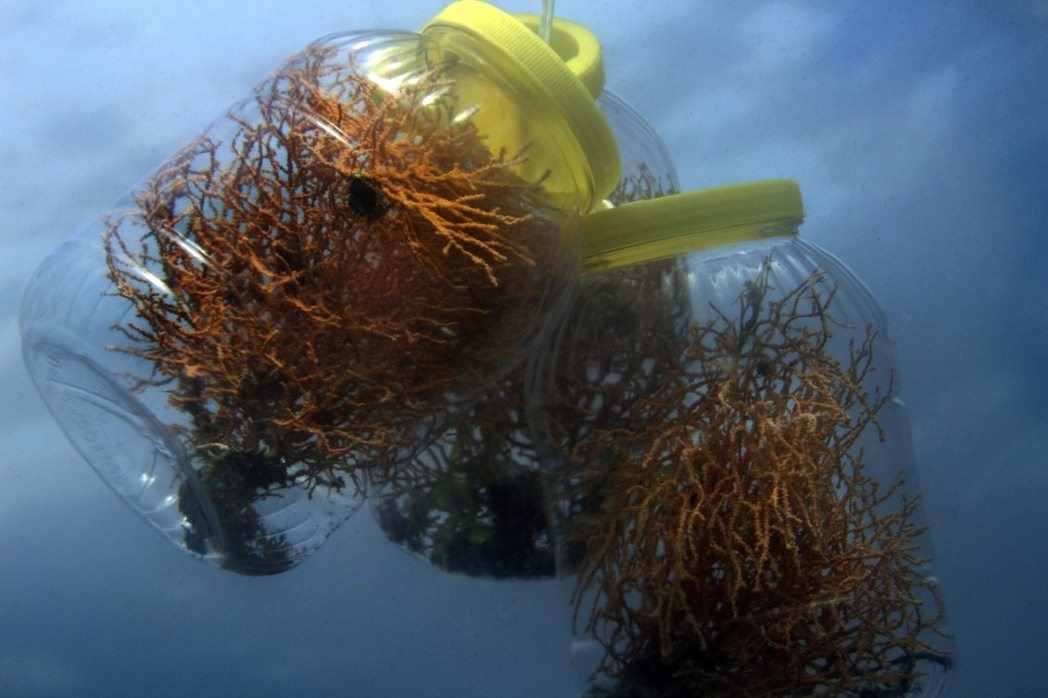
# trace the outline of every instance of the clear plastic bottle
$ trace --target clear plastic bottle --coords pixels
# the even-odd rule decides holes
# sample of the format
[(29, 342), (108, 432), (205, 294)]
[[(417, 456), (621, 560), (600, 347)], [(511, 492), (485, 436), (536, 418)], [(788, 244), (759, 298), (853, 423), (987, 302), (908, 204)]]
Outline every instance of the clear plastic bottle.
[(593, 679), (625, 694), (938, 694), (951, 661), (938, 584), (930, 572), (927, 535), (921, 522), (907, 416), (899, 397), (895, 355), (885, 316), (866, 287), (837, 259), (797, 236), (804, 209), (796, 183), (775, 179), (639, 202), (591, 214), (584, 222), (583, 264), (589, 276), (548, 354), (532, 420), (545, 450), (550, 506), (555, 518), (558, 570), (574, 580), (573, 614), (579, 649), (593, 653), (600, 668)]
[(251, 574), (277, 573), (301, 561), (355, 510), (368, 489), (384, 486), (401, 463), (430, 441), (484, 389), (520, 366), (549, 315), (559, 311), (577, 278), (579, 217), (604, 199), (618, 182), (619, 160), (613, 136), (589, 92), (560, 56), (511, 17), (484, 3), (465, 1), (448, 6), (423, 32), (344, 33), (319, 40), (289, 60), (247, 97), (41, 265), (25, 293), (21, 314), (23, 351), (29, 371), (50, 409), (76, 447), (115, 492), (180, 548), (234, 571)]
[[(527, 420), (529, 384), (548, 356), (544, 348), (548, 335), (538, 342), (529, 361), (490, 387), (438, 437), (397, 469), (397, 477), (369, 502), (377, 522), (390, 540), (444, 570), (476, 577), (523, 579), (551, 578), (557, 575), (539, 447), (533, 439)], [(623, 169), (620, 182), (607, 200), (610, 206), (677, 193), (679, 187), (675, 168), (661, 140), (639, 114), (612, 93), (602, 90), (596, 99), (618, 142)], [(552, 26), (554, 43), (562, 32), (570, 32), (581, 41), (589, 34), (583, 28), (558, 18)], [(546, 331), (553, 331), (560, 325), (552, 315)], [(537, 18), (525, 17), (520, 19), (528, 26), (537, 24)], [(588, 87), (600, 91), (602, 82), (594, 81)]]

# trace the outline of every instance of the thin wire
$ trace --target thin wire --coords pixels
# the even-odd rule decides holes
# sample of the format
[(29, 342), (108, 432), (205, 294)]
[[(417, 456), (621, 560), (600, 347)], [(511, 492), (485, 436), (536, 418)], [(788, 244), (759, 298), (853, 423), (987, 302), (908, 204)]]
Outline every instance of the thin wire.
[(542, 40), (548, 44), (551, 43), (552, 26), (554, 10), (554, 0), (543, 0), (542, 7), (542, 13), (539, 28), (539, 35)]

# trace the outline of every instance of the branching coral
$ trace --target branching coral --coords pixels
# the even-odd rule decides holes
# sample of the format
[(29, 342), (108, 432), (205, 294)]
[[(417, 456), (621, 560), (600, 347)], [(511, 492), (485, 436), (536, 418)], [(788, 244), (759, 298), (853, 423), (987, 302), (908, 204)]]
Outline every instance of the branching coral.
[(546, 470), (550, 517), (555, 533), (558, 571), (562, 574), (576, 573), (585, 556), (586, 540), (580, 533), (586, 522), (600, 525), (600, 502), (607, 477), (612, 475), (614, 460), (623, 456), (616, 451), (595, 447), (601, 440), (612, 440), (630, 428), (630, 420), (647, 396), (657, 389), (667, 372), (675, 368), (680, 345), (686, 341), (690, 309), (680, 261), (671, 259), (613, 269), (588, 280), (553, 346), (535, 372), (545, 378), (535, 386), (542, 397), (533, 408), (534, 434)]
[[(188, 416), (180, 428), (192, 453), (202, 445), (217, 445), (232, 455), (199, 467), (204, 487), (216, 501), (223, 527), (253, 531), (251, 500), (283, 487), (358, 489), (387, 480), (394, 464), (437, 434), (450, 410), (517, 365), (570, 263), (559, 240), (560, 214), (547, 205), (541, 182), (524, 182), (514, 171), (529, 155), (490, 151), (474, 124), (458, 117), (453, 86), (436, 66), (407, 75), (393, 91), (378, 87), (331, 46), (318, 46), (291, 60), (227, 118), (230, 135), (213, 129), (174, 156), (134, 195), (135, 208), (109, 219), (105, 243), (109, 273), (118, 294), (134, 304), (135, 317), (118, 327), (130, 342), (116, 348), (147, 360), (152, 375), (136, 376), (138, 387), (165, 386), (172, 404)], [(283, 470), (257, 489), (211, 487), (209, 475), (259, 461)], [(200, 545), (202, 515), (191, 502), (187, 544)]]
[[(487, 390), (448, 431), (415, 458), (397, 467), (376, 510), (380, 524), (391, 539), (446, 569), (473, 575), (522, 578), (552, 576), (556, 570), (543, 460), (551, 451), (542, 444), (551, 439), (578, 439), (579, 433), (565, 434), (562, 427), (608, 421), (591, 414), (590, 409), (619, 413), (629, 410), (626, 396), (601, 393), (602, 402), (585, 401), (573, 390), (548, 393), (547, 373), (564, 361), (557, 348), (571, 344), (581, 355), (596, 356), (603, 373), (640, 371), (646, 359), (635, 351), (637, 336), (663, 335), (669, 324), (687, 326), (681, 322), (686, 304), (665, 305), (654, 313), (642, 312), (637, 306), (638, 299), (651, 297), (674, 283), (676, 263), (669, 261), (620, 269), (588, 280), (565, 318), (546, 327), (552, 332), (555, 326), (572, 336), (565, 343), (549, 337), (530, 358), (528, 372), (523, 366)], [(624, 177), (611, 197), (616, 204), (666, 194), (667, 185), (643, 163)], [(536, 442), (528, 420), (535, 417), (536, 387), (549, 420), (545, 437)], [(574, 565), (565, 561), (575, 551), (561, 549), (560, 570)], [(585, 341), (571, 331), (581, 327)]]
[(693, 327), (685, 355), (676, 369), (662, 374), (659, 386), (633, 403), (628, 414), (597, 430), (574, 447), (562, 490), (587, 503), (565, 534), (584, 550), (576, 601), (576, 621), (592, 632), (606, 649), (605, 674), (664, 695), (903, 694), (918, 680), (918, 659), (947, 663), (948, 658), (928, 643), (943, 614), (934, 582), (920, 573), (919, 528), (914, 522), (916, 500), (902, 494), (902, 477), (881, 484), (868, 475), (859, 438), (868, 430), (878, 430), (877, 414), (888, 396), (865, 387), (873, 369), (872, 329), (840, 361), (827, 349), (836, 324), (830, 313), (834, 295), (817, 273), (795, 289), (772, 298), (767, 265), (740, 295), (738, 315), (717, 311), (713, 321)]
[(512, 167), (527, 154), (490, 153), (470, 122), (453, 120), (451, 86), (436, 72), (418, 74), (395, 93), (383, 92), (349, 65), (339, 64), (331, 49), (315, 48), (288, 63), (246, 106), (230, 115), (236, 130), (226, 141), (207, 134), (166, 163), (135, 197), (136, 209), (110, 221), (106, 244), (110, 274), (119, 293), (134, 304), (138, 316), (120, 328), (133, 342), (122, 349), (149, 360), (156, 370), (142, 384), (170, 384), (171, 401), (192, 416), (192, 440), (279, 460), (312, 485), (343, 486), (346, 474), (359, 486), (361, 467), (375, 480), (445, 404), (514, 366), (559, 268), (557, 226), (542, 205), (541, 187), (517, 178)]

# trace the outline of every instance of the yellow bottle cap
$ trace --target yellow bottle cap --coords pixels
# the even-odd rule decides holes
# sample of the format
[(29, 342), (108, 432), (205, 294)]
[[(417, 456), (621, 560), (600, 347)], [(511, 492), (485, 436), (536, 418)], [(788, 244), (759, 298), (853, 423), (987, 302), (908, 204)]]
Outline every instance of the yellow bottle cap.
[(793, 180), (777, 179), (733, 185), (634, 202), (589, 213), (582, 218), (581, 242), (584, 274), (590, 275), (616, 268), (685, 254), (714, 247), (779, 236), (795, 236), (805, 213), (799, 187)]
[(621, 166), (616, 142), (610, 128), (594, 99), (603, 84), (603, 68), (599, 43), (589, 31), (579, 25), (557, 20), (554, 24), (552, 48), (524, 23), (499, 9), (478, 0), (458, 0), (447, 7), (425, 26), (423, 33), (441, 27), (449, 27), (470, 33), (484, 49), (484, 58), (506, 76), (522, 75), (532, 89), (544, 97), (551, 109), (549, 113), (562, 119), (579, 147), (580, 155), (568, 164), (579, 171), (577, 181), (592, 182), (592, 201), (597, 202), (609, 195), (617, 185)]

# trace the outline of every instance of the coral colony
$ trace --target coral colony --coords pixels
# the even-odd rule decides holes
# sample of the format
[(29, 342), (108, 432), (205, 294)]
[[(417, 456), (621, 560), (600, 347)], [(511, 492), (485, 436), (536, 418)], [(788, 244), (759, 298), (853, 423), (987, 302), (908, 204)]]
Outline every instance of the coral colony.
[[(254, 497), (294, 482), (339, 489), (383, 482), (420, 432), (435, 426), (448, 402), (467, 397), (476, 384), (519, 363), (523, 343), (536, 324), (542, 294), (556, 270), (557, 230), (535, 199), (542, 187), (522, 181), (512, 169), (527, 154), (490, 153), (472, 124), (452, 121), (446, 81), (435, 71), (403, 83), (395, 99), (333, 58), (334, 48), (314, 48), (290, 61), (242, 107), (229, 115), (236, 128), (226, 140), (209, 132), (168, 161), (136, 196), (136, 208), (110, 220), (105, 242), (109, 272), (120, 294), (134, 304), (138, 317), (119, 328), (132, 342), (122, 349), (150, 361), (155, 371), (140, 384), (169, 385), (170, 401), (190, 417), (184, 436), (205, 462), (201, 478), (225, 524), (251, 537)], [(235, 472), (247, 464), (254, 473), (246, 480)]]
[(688, 328), (682, 357), (675, 321), (642, 343), (648, 370), (609, 363), (603, 376), (589, 364), (586, 384), (613, 384), (601, 397), (580, 393), (576, 400), (603, 408), (571, 444), (561, 478), (562, 535), (570, 542), (579, 574), (575, 598), (576, 624), (594, 634), (606, 651), (602, 671), (623, 685), (661, 695), (902, 695), (917, 685), (919, 659), (948, 666), (950, 659), (928, 643), (943, 618), (936, 585), (922, 575), (918, 539), (924, 530), (913, 522), (917, 501), (901, 493), (902, 479), (880, 484), (867, 474), (858, 440), (867, 429), (879, 430), (877, 415), (887, 397), (863, 387), (872, 371), (874, 337), (870, 329), (841, 362), (827, 348), (837, 324), (830, 313), (835, 289), (817, 272), (795, 288), (777, 295), (768, 282), (769, 261), (740, 294), (736, 313), (714, 308), (714, 320)]

